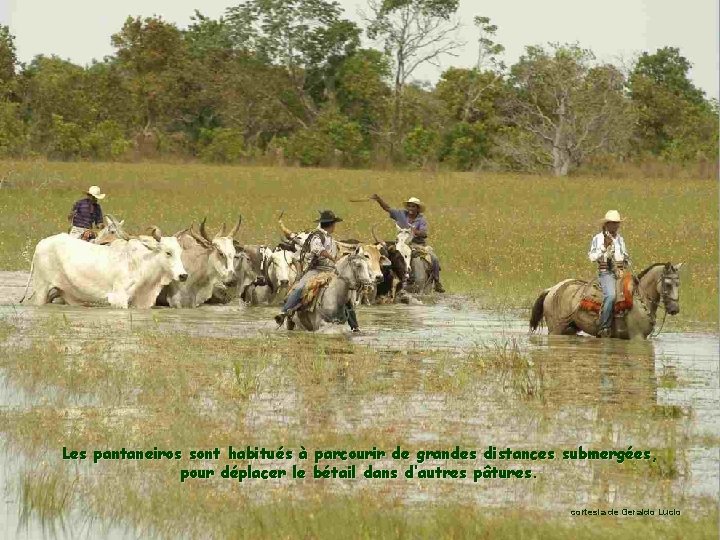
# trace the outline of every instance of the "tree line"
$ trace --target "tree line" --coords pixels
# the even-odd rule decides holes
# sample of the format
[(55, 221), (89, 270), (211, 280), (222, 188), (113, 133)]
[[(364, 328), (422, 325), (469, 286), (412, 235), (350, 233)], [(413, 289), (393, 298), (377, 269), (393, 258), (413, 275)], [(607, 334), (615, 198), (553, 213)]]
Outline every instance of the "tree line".
[[(214, 20), (196, 11), (185, 29), (156, 17), (130, 17), (111, 39), (115, 53), (84, 67), (55, 56), (38, 55), (28, 64), (19, 64), (10, 28), (0, 26), (0, 157), (17, 158), (39, 156), (63, 160), (131, 160), (175, 157), (221, 163), (261, 161), (316, 166), (394, 166), (551, 172), (562, 177), (581, 167), (647, 159), (682, 164), (704, 161), (715, 163), (718, 157), (718, 102), (709, 98), (689, 80), (690, 62), (671, 46), (641, 54), (629, 68), (597, 60), (592, 51), (575, 44), (529, 45), (516, 63), (507, 67), (500, 59), (505, 48), (496, 41), (497, 27), (486, 17), (476, 16), (477, 58), (475, 66), (447, 68), (433, 87), (413, 78), (419, 66), (451, 57), (463, 44), (458, 41), (458, 0), (369, 0), (360, 24), (350, 21), (339, 4), (331, 0), (246, 0)], [(377, 48), (362, 47), (363, 36)]]

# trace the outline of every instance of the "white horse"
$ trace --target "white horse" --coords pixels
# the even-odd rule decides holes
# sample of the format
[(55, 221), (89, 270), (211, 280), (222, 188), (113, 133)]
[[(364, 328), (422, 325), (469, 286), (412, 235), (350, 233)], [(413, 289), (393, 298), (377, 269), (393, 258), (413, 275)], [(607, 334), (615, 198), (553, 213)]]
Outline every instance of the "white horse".
[(351, 299), (354, 291), (364, 287), (372, 286), (374, 282), (371, 277), (369, 261), (369, 257), (359, 245), (352, 253), (341, 258), (337, 263), (334, 274), (328, 283), (320, 293), (316, 301), (310, 306), (302, 307), (287, 319), (288, 328), (294, 327), (294, 317), (307, 331), (317, 331), (324, 323), (344, 323), (347, 319), (346, 306)]

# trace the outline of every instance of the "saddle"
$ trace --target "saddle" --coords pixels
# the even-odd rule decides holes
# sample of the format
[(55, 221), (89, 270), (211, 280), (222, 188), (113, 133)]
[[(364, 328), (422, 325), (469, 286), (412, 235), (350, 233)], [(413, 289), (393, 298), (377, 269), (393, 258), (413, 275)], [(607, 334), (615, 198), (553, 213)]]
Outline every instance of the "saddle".
[(87, 241), (89, 242), (95, 239), (96, 237), (96, 233), (92, 230), (88, 229), (83, 232), (81, 236), (81, 240)]
[(416, 244), (411, 246), (412, 257), (421, 259), (429, 265), (433, 264), (432, 263), (431, 256), (432, 248), (428, 246), (418, 245)]
[[(633, 305), (633, 291), (632, 289), (633, 277), (631, 273), (626, 271), (621, 278), (616, 278), (616, 302), (614, 308), (614, 313), (620, 313), (631, 309)], [(602, 305), (602, 290), (597, 279), (587, 285), (585, 291), (585, 295), (580, 302), (579, 309), (599, 313)]]
[(330, 281), (335, 275), (335, 273), (331, 271), (327, 271), (319, 274), (310, 279), (305, 285), (301, 301), (297, 308), (294, 311), (306, 310), (311, 311)]

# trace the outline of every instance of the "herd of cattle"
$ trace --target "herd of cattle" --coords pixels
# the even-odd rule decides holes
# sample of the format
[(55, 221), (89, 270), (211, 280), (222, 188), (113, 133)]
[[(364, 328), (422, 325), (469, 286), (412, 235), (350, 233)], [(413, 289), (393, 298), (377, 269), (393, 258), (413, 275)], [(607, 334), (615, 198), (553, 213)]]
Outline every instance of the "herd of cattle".
[[(106, 215), (106, 225), (95, 240), (88, 242), (63, 233), (40, 240), (35, 251), (23, 301), (32, 281), (33, 289), (30, 299), (37, 305), (55, 302), (77, 305), (103, 304), (121, 308), (149, 308), (157, 304), (178, 308), (193, 308), (205, 303), (227, 303), (238, 299), (245, 304), (271, 304), (281, 302), (299, 274), (301, 250), (309, 232), (292, 232), (278, 219), (282, 240), (275, 245), (242, 244), (238, 239), (241, 217), (230, 231), (223, 229), (215, 235), (208, 234), (204, 219), (197, 230), (194, 225), (165, 237), (156, 226), (149, 229), (150, 234), (131, 236), (124, 231), (123, 222)], [(410, 230), (398, 228), (396, 240), (388, 242), (378, 240), (373, 228), (374, 243), (367, 243), (351, 240), (338, 242), (341, 256), (361, 254), (364, 275), (370, 277), (351, 295), (355, 303), (409, 301), (409, 290), (425, 293), (430, 272), (426, 264), (412, 257)], [(416, 275), (408, 283), (411, 272)]]

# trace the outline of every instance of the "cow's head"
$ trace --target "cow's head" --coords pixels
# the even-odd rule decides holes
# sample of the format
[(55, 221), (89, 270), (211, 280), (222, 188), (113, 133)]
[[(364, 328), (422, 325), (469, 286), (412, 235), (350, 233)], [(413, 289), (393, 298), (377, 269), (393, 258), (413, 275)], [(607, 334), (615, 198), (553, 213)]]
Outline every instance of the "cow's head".
[(395, 247), (402, 256), (409, 273), (411, 266), (412, 251), (410, 246), (413, 236), (412, 229), (406, 228), (402, 228), (397, 225), (397, 233)]
[(186, 281), (188, 276), (181, 259), (182, 253), (182, 249), (176, 237), (173, 236), (169, 237), (162, 237), (159, 243), (164, 256), (169, 263), (173, 280)]
[(210, 268), (222, 281), (226, 283), (232, 280), (235, 275), (237, 249), (240, 243), (235, 238), (241, 225), (242, 219), (240, 215), (235, 226), (227, 234), (225, 224), (222, 225), (222, 230), (211, 239), (206, 228), (206, 218), (203, 219), (200, 225), (200, 234), (195, 233), (192, 226), (189, 231), (196, 241), (210, 251), (208, 261)]
[(277, 247), (273, 250), (266, 248), (266, 256), (267, 272), (269, 279), (273, 281), (274, 285), (280, 288), (284, 288), (289, 285), (290, 275), (290, 268), (289, 264), (292, 259), (291, 254), (280, 247)]
[(182, 254), (182, 249), (176, 237), (162, 237), (159, 228), (153, 227), (152, 236), (140, 236), (136, 239), (143, 244), (157, 259), (161, 272), (161, 284), (166, 285), (173, 281), (183, 281), (187, 280), (188, 275), (186, 270), (183, 265), (181, 258)]
[(371, 278), (377, 283), (383, 282), (383, 277), (382, 266), (390, 265), (390, 261), (386, 256), (382, 254), (381, 247), (371, 244), (363, 245), (363, 249), (369, 258), (369, 265)]
[(229, 281), (233, 278), (235, 270), (235, 262), (236, 250), (232, 237), (215, 237), (211, 243), (213, 249), (209, 259), (213, 269), (223, 282)]

